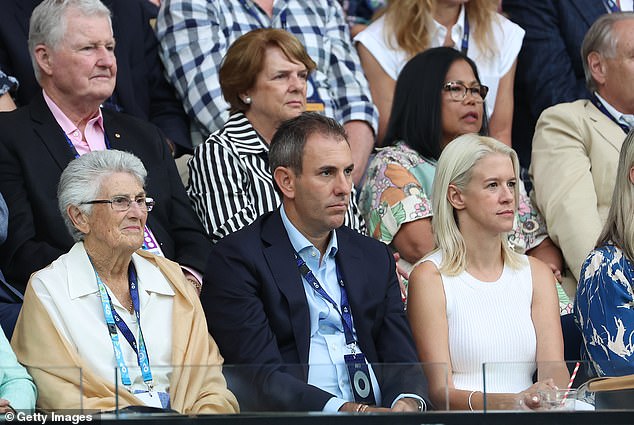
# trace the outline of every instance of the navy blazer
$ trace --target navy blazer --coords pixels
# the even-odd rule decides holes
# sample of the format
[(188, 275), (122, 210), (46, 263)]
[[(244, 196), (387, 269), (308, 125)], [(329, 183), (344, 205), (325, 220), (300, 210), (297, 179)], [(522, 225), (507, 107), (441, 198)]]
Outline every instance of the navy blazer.
[(542, 111), (551, 106), (564, 102), (569, 102), (591, 96), (586, 87), (580, 50), (583, 39), (587, 31), (597, 18), (607, 12), (602, 0), (503, 0), (502, 6), (504, 11), (512, 21), (521, 26), (526, 32), (522, 48), (519, 55), (515, 81), (515, 105), (513, 135), (513, 146), (517, 151), (523, 166), (527, 167), (530, 162), (532, 139), (536, 122)]
[[(260, 369), (252, 368), (252, 379), (227, 379), (244, 410), (320, 411), (333, 395), (307, 384), (307, 369), (298, 365), (308, 365), (310, 338), (309, 308), (291, 243), (282, 222), (281, 213), (277, 210), (262, 216), (250, 225), (220, 240), (213, 248), (205, 274), (201, 299), (209, 328), (227, 364), (254, 365), (269, 365)], [(418, 358), (404, 310), (395, 270), (395, 263), (387, 245), (344, 227), (337, 230), (338, 246), (337, 261), (344, 280), (360, 347), (370, 363), (410, 365), (400, 369), (376, 368), (384, 405), (388, 407), (400, 393), (414, 393), (426, 398), (427, 390), (421, 369), (416, 365)]]
[[(0, 249), (0, 267), (8, 280), (23, 292), (31, 273), (44, 267), (71, 248), (73, 241), (59, 213), (57, 201), (57, 187), (62, 171), (74, 157), (63, 132), (40, 94), (29, 105), (10, 112), (0, 113), (0, 188), (9, 209), (9, 226), (7, 239)], [(128, 115), (103, 109), (104, 126), (111, 148), (132, 152), (142, 160), (148, 172), (146, 190), (149, 196), (155, 198), (157, 204), (148, 217), (148, 224), (167, 258), (200, 271), (204, 269), (211, 244), (189, 202), (164, 136), (157, 127)]]
[[(172, 87), (163, 76), (164, 69), (158, 55), (158, 42), (150, 25), (150, 21), (156, 18), (157, 9), (153, 11), (147, 0), (101, 0), (112, 12), (113, 33), (116, 40), (115, 54), (117, 59), (117, 80), (113, 97), (124, 112), (153, 123), (160, 128), (169, 139), (178, 145), (180, 152), (192, 150), (189, 128), (189, 120)], [(35, 78), (27, 43), (30, 17), (33, 10), (42, 0), (11, 0), (2, 2), (0, 17), (0, 69), (18, 79), (20, 85), (17, 92), (17, 105), (26, 105), (42, 91)]]

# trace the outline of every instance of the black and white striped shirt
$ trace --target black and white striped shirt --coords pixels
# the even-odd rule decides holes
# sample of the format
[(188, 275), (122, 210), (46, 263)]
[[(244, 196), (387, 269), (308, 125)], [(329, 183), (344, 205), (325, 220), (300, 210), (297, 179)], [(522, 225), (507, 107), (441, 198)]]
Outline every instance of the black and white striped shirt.
[[(250, 224), (261, 215), (274, 210), (279, 206), (281, 199), (275, 190), (268, 162), (268, 145), (261, 139), (244, 114), (239, 112), (230, 116), (223, 129), (212, 134), (207, 141), (196, 148), (193, 156), (188, 163), (190, 177), (187, 192), (193, 207), (206, 230), (214, 242)], [(361, 233), (365, 233), (365, 224), (357, 206), (353, 187), (353, 193), (350, 198), (350, 206), (345, 218), (345, 224)]]

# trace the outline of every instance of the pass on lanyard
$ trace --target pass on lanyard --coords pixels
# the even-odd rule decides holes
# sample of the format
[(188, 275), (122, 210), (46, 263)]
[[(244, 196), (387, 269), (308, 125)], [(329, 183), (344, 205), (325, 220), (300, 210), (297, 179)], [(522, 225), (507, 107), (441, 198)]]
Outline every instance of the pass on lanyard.
[(604, 0), (603, 2), (606, 8), (608, 9), (609, 13), (617, 13), (621, 11), (620, 7), (619, 6), (615, 0)]
[(342, 279), (337, 265), (336, 271), (341, 293), (341, 310), (335, 301), (330, 297), (316, 278), (301, 256), (295, 251), (295, 258), (300, 272), (304, 278), (317, 294), (332, 305), (339, 314), (342, 320), (346, 344), (354, 349), (356, 343), (353, 332), (353, 328), (352, 317), (343, 279)]
[(128, 272), (131, 298), (139, 330), (139, 340), (138, 344), (133, 334), (115, 310), (113, 306), (105, 285), (95, 270), (95, 274), (103, 309), (104, 315), (110, 336), (118, 367), (123, 385), (129, 388), (132, 384), (123, 356), (120, 345), (117, 331), (117, 327), (134, 350), (137, 355), (137, 361), (142, 373), (143, 380), (147, 387), (150, 393), (153, 389), (153, 380), (148, 356), (144, 341), (140, 320), (140, 306), (136, 273), (133, 263), (130, 263)]
[(593, 96), (592, 99), (593, 104), (605, 115), (609, 118), (621, 128), (625, 133), (626, 134), (628, 134), (630, 130), (629, 126), (619, 122), (607, 109), (599, 99), (595, 96)]
[(463, 35), (461, 45), (461, 52), (465, 55), (467, 55), (468, 47), (469, 46), (470, 28), (466, 9), (464, 12), (463, 29)]

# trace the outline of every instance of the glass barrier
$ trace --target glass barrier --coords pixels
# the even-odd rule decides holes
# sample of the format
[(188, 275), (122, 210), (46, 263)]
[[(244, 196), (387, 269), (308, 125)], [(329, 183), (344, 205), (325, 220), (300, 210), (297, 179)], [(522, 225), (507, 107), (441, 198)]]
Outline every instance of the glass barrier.
[(10, 404), (5, 408), (0, 408), (0, 419), (7, 421), (47, 423), (57, 421), (70, 421), (75, 423), (91, 419), (96, 410), (88, 410), (84, 405), (84, 392), (81, 368), (73, 367), (43, 367), (13, 368), (3, 367), (0, 374), (3, 378), (2, 389), (2, 395)]
[[(346, 406), (353, 410), (349, 414), (397, 412), (402, 408), (417, 412), (420, 404), (416, 396), (424, 395), (424, 410), (430, 410), (426, 375), (434, 379), (437, 397), (435, 409), (447, 410), (447, 368), (445, 364), (375, 364), (356, 367), (349, 374), (347, 365), (244, 365), (151, 367), (154, 383), (153, 391), (149, 393), (139, 371), (130, 370), (132, 382), (131, 391), (122, 384), (118, 369), (112, 370), (116, 385), (116, 398), (112, 414), (118, 418), (128, 418), (146, 414), (170, 415), (175, 414), (209, 414), (305, 412), (331, 414), (336, 413), (345, 401), (355, 401), (354, 390), (358, 397), (365, 397), (362, 408), (358, 403)], [(162, 394), (170, 391), (169, 403)], [(330, 400), (335, 395), (340, 401)]]
[(487, 412), (510, 410), (515, 411), (570, 411), (595, 410), (594, 400), (586, 394), (582, 394), (580, 387), (591, 378), (592, 374), (589, 362), (560, 362), (511, 362), (487, 363), (483, 364), (483, 410)]

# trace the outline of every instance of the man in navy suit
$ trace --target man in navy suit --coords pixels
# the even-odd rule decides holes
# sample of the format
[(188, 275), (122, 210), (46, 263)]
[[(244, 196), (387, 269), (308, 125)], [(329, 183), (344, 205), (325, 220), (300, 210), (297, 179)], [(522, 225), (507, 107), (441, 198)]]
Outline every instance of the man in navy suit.
[(281, 208), (260, 218), (251, 225), (221, 240), (212, 250), (205, 274), (201, 297), (210, 332), (216, 340), (227, 364), (245, 365), (240, 379), (229, 378), (229, 384), (237, 396), (243, 410), (311, 411), (369, 411), (373, 410), (420, 411), (425, 409), (425, 382), (421, 372), (398, 286), (394, 259), (386, 245), (342, 226), (351, 191), (353, 162), (344, 129), (335, 121), (315, 113), (306, 113), (281, 125), (270, 144), (269, 161), (276, 186), (283, 199)]
[[(158, 127), (128, 115), (99, 107), (114, 91), (117, 68), (109, 10), (99, 0), (68, 1), (44, 0), (33, 12), (30, 37), (31, 51), (42, 91), (30, 104), (14, 111), (0, 114), (0, 190), (9, 208), (9, 226), (7, 240), (0, 248), (0, 267), (8, 280), (23, 292), (31, 273), (44, 267), (71, 248), (73, 241), (64, 225), (57, 206), (57, 187), (61, 173), (73, 158), (89, 151), (109, 148), (128, 151), (141, 158), (148, 172), (147, 193), (157, 202), (148, 219), (145, 243), (147, 249), (180, 263), (195, 286), (199, 286), (200, 272), (204, 269), (210, 244), (189, 202), (164, 136)], [(60, 35), (59, 28), (66, 29)]]
[[(164, 69), (158, 55), (158, 43), (150, 23), (155, 20), (158, 9), (146, 0), (101, 0), (112, 12), (112, 26), (116, 42), (115, 51), (118, 67), (116, 86), (112, 96), (105, 100), (104, 106), (111, 108), (153, 123), (160, 128), (174, 146), (176, 155), (192, 151), (189, 129), (189, 120), (172, 86), (168, 83), (163, 74)], [(27, 42), (29, 27), (29, 19), (33, 10), (42, 0), (11, 0), (2, 2), (0, 17), (0, 67), (4, 72), (17, 78), (20, 84), (16, 94), (16, 101), (19, 106), (26, 105), (41, 93), (41, 89), (35, 77)]]
[(511, 20), (521, 26), (526, 32), (522, 49), (519, 55), (515, 83), (515, 105), (513, 135), (513, 146), (518, 153), (522, 166), (527, 168), (530, 162), (532, 139), (537, 119), (546, 108), (564, 102), (571, 102), (579, 99), (590, 98), (590, 94), (586, 88), (583, 67), (584, 58), (580, 56), (581, 45), (586, 32), (598, 17), (609, 12), (615, 7), (632, 11), (632, 0), (622, 0), (618, 7), (616, 0), (503, 0), (502, 4), (503, 10)]

